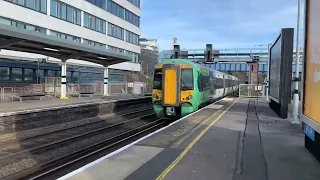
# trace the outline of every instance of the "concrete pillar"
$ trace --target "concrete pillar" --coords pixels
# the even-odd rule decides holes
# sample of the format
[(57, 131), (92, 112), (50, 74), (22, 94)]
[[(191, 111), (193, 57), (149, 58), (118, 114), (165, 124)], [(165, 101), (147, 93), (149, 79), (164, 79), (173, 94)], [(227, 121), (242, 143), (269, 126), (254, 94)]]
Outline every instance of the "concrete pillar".
[(61, 72), (61, 94), (60, 99), (66, 100), (64, 99), (70, 99), (67, 96), (67, 83), (66, 81), (67, 77), (66, 79), (67, 71), (66, 73), (67, 68), (66, 64), (66, 60), (64, 60), (62, 61)]
[(51, 12), (50, 13), (51, 9), (51, 0), (46, 0), (47, 2), (46, 1), (47, 8), (46, 12), (47, 10), (47, 15), (50, 16)]
[(104, 90), (103, 96), (109, 96), (108, 87), (108, 67), (105, 67), (104, 72), (104, 85), (103, 88), (104, 86), (103, 90)]

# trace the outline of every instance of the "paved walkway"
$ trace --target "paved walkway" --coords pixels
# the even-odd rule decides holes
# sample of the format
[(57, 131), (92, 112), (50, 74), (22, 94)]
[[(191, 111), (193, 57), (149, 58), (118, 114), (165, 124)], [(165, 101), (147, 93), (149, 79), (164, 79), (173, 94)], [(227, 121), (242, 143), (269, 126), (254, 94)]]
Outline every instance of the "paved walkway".
[(280, 119), (269, 107), (267, 102), (263, 101), (256, 104), (255, 99), (241, 98), (234, 104), (225, 100), (216, 104), (215, 108), (206, 107), (197, 113), (173, 124), (169, 127), (143, 140), (112, 156), (108, 155), (61, 178), (62, 179), (83, 179), (87, 180), (100, 179), (125, 179), (130, 180), (155, 179), (160, 180), (164, 179), (173, 180), (262, 180), (320, 180), (320, 164), (304, 147), (304, 136), (301, 125), (290, 125), (290, 119)]

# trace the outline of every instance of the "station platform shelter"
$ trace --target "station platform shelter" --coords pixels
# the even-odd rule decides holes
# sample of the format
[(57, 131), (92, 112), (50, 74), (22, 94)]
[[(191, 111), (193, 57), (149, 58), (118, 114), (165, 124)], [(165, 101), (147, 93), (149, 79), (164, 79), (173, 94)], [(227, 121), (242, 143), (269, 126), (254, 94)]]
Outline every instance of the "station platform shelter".
[(186, 180), (191, 179), (232, 180), (230, 179), (241, 180), (314, 180), (320, 178), (320, 164), (304, 146), (304, 132), (301, 124), (291, 124), (289, 119), (281, 119), (274, 111), (269, 108), (268, 102), (260, 99), (248, 98), (228, 97), (206, 107), (144, 137), (126, 146), (111, 153), (59, 178), (72, 180), (125, 179), (182, 179)]

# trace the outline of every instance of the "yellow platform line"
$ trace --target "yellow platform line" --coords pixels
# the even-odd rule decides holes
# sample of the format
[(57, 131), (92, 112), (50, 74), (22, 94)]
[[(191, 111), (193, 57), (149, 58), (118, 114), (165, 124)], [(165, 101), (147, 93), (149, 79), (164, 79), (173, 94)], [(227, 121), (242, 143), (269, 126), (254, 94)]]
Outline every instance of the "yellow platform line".
[[(210, 118), (208, 118), (201, 121), (200, 119), (200, 121), (194, 129), (192, 129), (192, 131), (184, 136), (175, 143), (175, 145), (179, 145), (181, 144), (190, 136), (197, 130), (201, 127), (202, 124), (207, 124), (210, 120)], [(215, 113), (210, 116), (213, 117), (217, 115), (220, 111), (222, 111), (223, 108), (220, 109), (214, 112)], [(229, 105), (232, 103), (230, 102), (225, 105)]]
[[(209, 125), (198, 135), (197, 136), (187, 147), (167, 168), (158, 176), (156, 180), (161, 180), (177, 165), (186, 154), (198, 141), (216, 122), (220, 120), (227, 111), (239, 100), (239, 98), (236, 100), (225, 110)], [(209, 120), (210, 119), (216, 115), (215, 112), (214, 114), (208, 117), (205, 121)]]

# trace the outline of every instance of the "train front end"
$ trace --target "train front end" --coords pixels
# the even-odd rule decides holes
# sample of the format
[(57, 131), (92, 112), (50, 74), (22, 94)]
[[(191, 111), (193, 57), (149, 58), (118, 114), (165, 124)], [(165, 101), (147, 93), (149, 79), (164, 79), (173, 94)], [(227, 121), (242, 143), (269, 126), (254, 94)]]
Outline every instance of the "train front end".
[(153, 92), (153, 98), (154, 110), (157, 116), (160, 118), (178, 119), (196, 110), (194, 105), (193, 107), (194, 95), (194, 81), (193, 70), (192, 66), (179, 63), (166, 63), (155, 67), (154, 83)]

